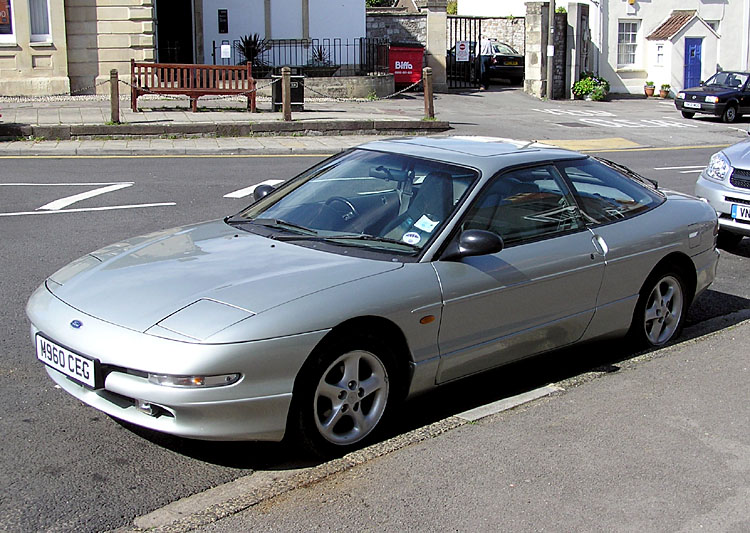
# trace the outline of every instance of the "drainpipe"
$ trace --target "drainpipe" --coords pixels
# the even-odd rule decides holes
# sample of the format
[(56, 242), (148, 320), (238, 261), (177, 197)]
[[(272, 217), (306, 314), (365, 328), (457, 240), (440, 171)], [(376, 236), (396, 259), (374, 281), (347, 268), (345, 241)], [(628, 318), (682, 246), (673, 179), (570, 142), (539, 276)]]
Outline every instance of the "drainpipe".
[(742, 44), (745, 57), (745, 70), (750, 70), (750, 0), (745, 0), (743, 8), (743, 31)]

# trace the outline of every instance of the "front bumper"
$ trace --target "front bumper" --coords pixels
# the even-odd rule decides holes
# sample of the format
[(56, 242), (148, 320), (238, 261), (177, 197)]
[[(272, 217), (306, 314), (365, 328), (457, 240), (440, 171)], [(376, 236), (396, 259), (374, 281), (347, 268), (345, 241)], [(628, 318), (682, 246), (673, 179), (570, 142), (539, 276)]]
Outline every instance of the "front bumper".
[[(103, 387), (95, 390), (77, 384), (55, 369), (45, 367), (49, 375), (61, 388), (81, 401), (111, 416), (146, 428), (179, 436), (207, 440), (281, 440), (284, 435), (295, 378), (308, 355), (328, 330), (243, 343), (223, 344), (198, 344), (165, 339), (120, 327), (83, 314), (55, 297), (42, 284), (32, 296), (27, 306), (27, 313), (32, 323), (32, 342), (38, 332), (79, 354), (97, 359), (104, 370)], [(229, 386), (206, 388), (183, 388), (163, 386), (149, 382), (146, 376), (148, 372), (162, 374), (187, 375), (213, 375), (236, 372), (242, 375), (239, 381)], [(136, 406), (138, 399), (155, 407), (151, 415)], [(72, 320), (80, 320), (85, 324), (78, 330), (69, 326)]]
[(701, 108), (685, 107), (685, 100), (675, 99), (675, 106), (677, 110), (681, 111), (714, 115), (719, 116), (723, 115), (727, 104), (720, 102), (716, 103), (698, 102)]
[(737, 204), (750, 205), (750, 190), (733, 187), (731, 185), (714, 181), (706, 178), (702, 172), (697, 182), (695, 188), (695, 195), (706, 200), (714, 208), (717, 213), (720, 229), (729, 232), (745, 236), (750, 236), (750, 222), (736, 220), (731, 217), (732, 204)]

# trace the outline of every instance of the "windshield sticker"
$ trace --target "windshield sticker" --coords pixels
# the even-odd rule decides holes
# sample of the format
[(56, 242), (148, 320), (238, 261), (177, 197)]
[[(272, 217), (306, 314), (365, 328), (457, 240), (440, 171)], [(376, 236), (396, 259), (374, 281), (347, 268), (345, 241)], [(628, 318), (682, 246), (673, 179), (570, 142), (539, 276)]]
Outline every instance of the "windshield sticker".
[(431, 233), (439, 223), (438, 221), (434, 221), (425, 215), (424, 215), (414, 224), (416, 228), (426, 232)]
[(420, 235), (418, 233), (414, 232), (408, 232), (403, 236), (402, 241), (406, 243), (411, 245), (415, 245), (419, 243), (421, 239)]

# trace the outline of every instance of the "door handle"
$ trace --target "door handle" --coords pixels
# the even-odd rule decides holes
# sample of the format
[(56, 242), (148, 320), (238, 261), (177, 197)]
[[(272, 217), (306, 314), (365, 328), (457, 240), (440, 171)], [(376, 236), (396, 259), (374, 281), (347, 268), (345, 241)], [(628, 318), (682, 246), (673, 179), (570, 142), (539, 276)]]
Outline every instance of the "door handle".
[(600, 235), (596, 234), (592, 237), (592, 243), (598, 254), (605, 257), (608, 252), (608, 247), (605, 240)]

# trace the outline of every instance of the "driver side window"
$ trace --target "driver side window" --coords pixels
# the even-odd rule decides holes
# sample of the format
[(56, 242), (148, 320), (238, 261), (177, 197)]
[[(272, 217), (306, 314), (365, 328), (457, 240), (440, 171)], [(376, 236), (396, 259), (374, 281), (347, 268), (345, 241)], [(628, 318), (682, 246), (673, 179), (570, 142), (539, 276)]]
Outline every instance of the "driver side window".
[(567, 188), (551, 166), (518, 169), (498, 176), (489, 183), (475, 202), (463, 223), (463, 229), (479, 229), (492, 231), (501, 236), (506, 246), (531, 240), (547, 237), (582, 228), (583, 223), (578, 214), (578, 210)]

